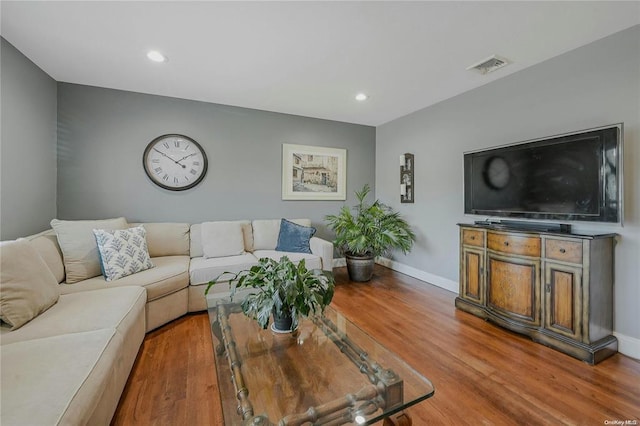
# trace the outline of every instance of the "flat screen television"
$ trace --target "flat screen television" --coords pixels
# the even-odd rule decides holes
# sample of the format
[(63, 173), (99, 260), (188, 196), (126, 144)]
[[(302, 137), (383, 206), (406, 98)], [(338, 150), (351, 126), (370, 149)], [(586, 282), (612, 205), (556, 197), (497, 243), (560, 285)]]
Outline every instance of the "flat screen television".
[(464, 206), (465, 214), (562, 221), (622, 222), (622, 124), (610, 126), (513, 144), (464, 154)]

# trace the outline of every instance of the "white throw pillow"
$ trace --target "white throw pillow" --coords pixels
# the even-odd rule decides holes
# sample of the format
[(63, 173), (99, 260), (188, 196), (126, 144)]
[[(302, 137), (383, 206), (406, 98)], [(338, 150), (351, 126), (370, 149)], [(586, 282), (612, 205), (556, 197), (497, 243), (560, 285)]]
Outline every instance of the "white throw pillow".
[(104, 220), (87, 220), (69, 221), (53, 219), (50, 224), (56, 233), (59, 245), (63, 254), (66, 276), (66, 283), (70, 284), (101, 275), (100, 259), (93, 229), (124, 229), (128, 226), (124, 217)]
[(222, 221), (216, 222), (203, 222), (201, 230), (203, 251), (204, 257), (209, 258), (232, 256), (239, 255), (244, 253), (244, 240), (242, 230), (242, 225), (238, 222)]
[(0, 243), (0, 319), (6, 323), (12, 326), (12, 330), (19, 328), (46, 310), (57, 302), (59, 297), (58, 283), (55, 277), (42, 258), (31, 244), (25, 239), (20, 239), (16, 241), (7, 241)]
[(105, 277), (106, 281), (113, 281), (154, 267), (149, 256), (146, 239), (146, 232), (143, 226), (136, 227), (123, 230), (107, 230), (95, 229), (93, 230), (99, 251), (102, 270)]

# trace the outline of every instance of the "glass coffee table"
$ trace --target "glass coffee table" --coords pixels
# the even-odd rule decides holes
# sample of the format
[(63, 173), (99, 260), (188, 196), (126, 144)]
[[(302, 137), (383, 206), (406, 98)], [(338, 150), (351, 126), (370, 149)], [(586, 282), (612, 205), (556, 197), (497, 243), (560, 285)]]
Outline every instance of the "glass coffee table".
[(257, 323), (244, 315), (239, 304), (224, 300), (208, 299), (216, 368), (225, 425), (340, 425), (344, 424), (367, 425), (385, 419), (385, 425), (411, 425), (411, 419), (403, 410), (434, 395), (434, 388), (430, 381), (418, 373), (392, 352), (386, 349), (331, 307), (326, 308), (324, 315), (301, 320), (295, 332), (283, 333), (261, 329)]

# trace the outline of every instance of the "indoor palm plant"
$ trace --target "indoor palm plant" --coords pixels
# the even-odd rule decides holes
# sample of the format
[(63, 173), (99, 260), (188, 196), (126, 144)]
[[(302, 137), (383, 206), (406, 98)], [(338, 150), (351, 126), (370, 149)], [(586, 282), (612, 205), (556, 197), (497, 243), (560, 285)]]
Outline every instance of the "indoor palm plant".
[(355, 192), (358, 204), (351, 209), (344, 205), (337, 215), (329, 215), (325, 218), (336, 235), (334, 242), (335, 246), (344, 253), (350, 278), (354, 281), (368, 281), (372, 278), (375, 257), (383, 255), (394, 249), (398, 249), (406, 254), (411, 248), (416, 238), (409, 224), (396, 212), (390, 207), (377, 200), (370, 204), (364, 201), (370, 190), (369, 185), (365, 185), (362, 190)]
[(225, 272), (214, 280), (209, 282), (205, 294), (207, 294), (212, 285), (223, 280), (229, 282), (232, 300), (238, 289), (249, 289), (253, 290), (244, 299), (241, 304), (243, 312), (249, 317), (256, 320), (262, 328), (266, 329), (273, 314), (275, 331), (287, 331), (296, 329), (300, 315), (305, 316), (316, 313), (321, 313), (331, 301), (334, 293), (334, 278), (330, 272), (319, 270), (308, 270), (303, 259), (296, 265), (286, 255), (278, 261), (268, 258), (261, 258), (258, 263), (249, 269), (236, 273)]

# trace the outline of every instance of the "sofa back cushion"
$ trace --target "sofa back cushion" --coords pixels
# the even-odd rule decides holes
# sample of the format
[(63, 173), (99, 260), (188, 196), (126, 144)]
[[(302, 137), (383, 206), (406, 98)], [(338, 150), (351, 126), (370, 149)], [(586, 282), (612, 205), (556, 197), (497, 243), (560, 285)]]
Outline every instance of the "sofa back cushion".
[(244, 241), (242, 229), (242, 225), (238, 222), (232, 221), (217, 221), (215, 222), (204, 222), (201, 227), (203, 251), (204, 257), (211, 258), (233, 256), (244, 254)]
[(5, 241), (0, 244), (0, 319), (6, 323), (12, 326), (12, 330), (19, 328), (46, 310), (58, 301), (59, 295), (58, 283), (52, 272), (33, 246), (25, 238), (13, 241)]
[(188, 256), (190, 248), (190, 232), (188, 223), (144, 223), (142, 224), (146, 231), (146, 237), (149, 254), (151, 257), (174, 256)]
[[(281, 219), (271, 219), (267, 220), (254, 220), (252, 223), (254, 239), (253, 246), (254, 250), (273, 250), (277, 247), (280, 230)], [(310, 219), (288, 219), (289, 221), (300, 225), (310, 227), (311, 223)]]
[(58, 283), (64, 281), (65, 277), (65, 272), (62, 253), (59, 246), (55, 232), (51, 228), (41, 233), (26, 237), (29, 242), (35, 249), (42, 258), (52, 272)]
[[(202, 240), (202, 224), (192, 224), (190, 231), (190, 258), (199, 257), (203, 257), (204, 255)], [(241, 225), (242, 229), (244, 244), (244, 251), (249, 252), (253, 252), (253, 236), (251, 222), (244, 220), (234, 221)]]
[(128, 225), (124, 217), (102, 220), (86, 220), (68, 221), (55, 219), (51, 221), (51, 225), (57, 235), (58, 243), (61, 249), (66, 272), (66, 282), (70, 284), (101, 275), (100, 261), (97, 244), (93, 233), (93, 229), (107, 229), (111, 230), (128, 228)]

